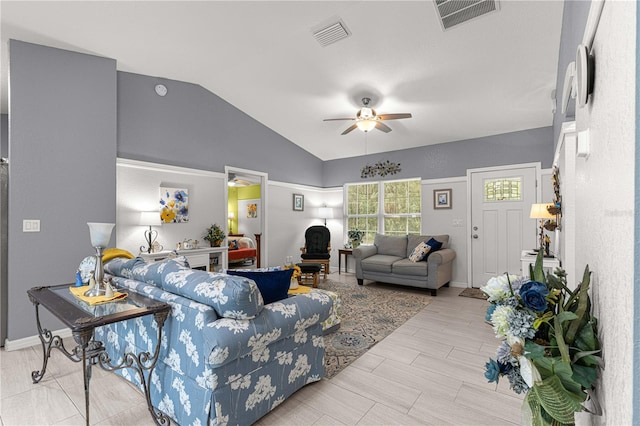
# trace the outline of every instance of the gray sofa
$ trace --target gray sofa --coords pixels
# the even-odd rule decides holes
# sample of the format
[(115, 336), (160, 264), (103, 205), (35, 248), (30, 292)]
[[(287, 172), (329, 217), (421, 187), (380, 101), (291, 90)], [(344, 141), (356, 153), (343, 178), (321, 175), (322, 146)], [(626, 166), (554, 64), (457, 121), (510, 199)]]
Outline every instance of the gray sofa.
[[(374, 241), (374, 245), (362, 245), (352, 251), (356, 264), (356, 277), (359, 285), (364, 285), (364, 279), (382, 282), (430, 289), (433, 296), (437, 296), (437, 289), (450, 283), (452, 272), (452, 263), (456, 256), (455, 251), (447, 247), (449, 240), (449, 235), (420, 236), (416, 235), (400, 236), (390, 236), (377, 234)], [(416, 246), (422, 242), (427, 242), (432, 237), (443, 244), (441, 249), (430, 253), (426, 261), (412, 262), (408, 257)]]

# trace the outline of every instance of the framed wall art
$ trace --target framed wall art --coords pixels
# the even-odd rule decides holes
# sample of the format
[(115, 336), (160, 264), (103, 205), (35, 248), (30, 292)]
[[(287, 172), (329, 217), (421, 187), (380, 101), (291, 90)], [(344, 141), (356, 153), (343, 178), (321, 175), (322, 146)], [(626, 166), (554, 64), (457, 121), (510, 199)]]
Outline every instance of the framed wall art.
[(438, 189), (433, 191), (434, 197), (434, 209), (452, 209), (452, 189)]
[(188, 189), (176, 188), (172, 188), (160, 187), (160, 210), (161, 218), (163, 223), (185, 223), (189, 221), (189, 196)]
[(293, 210), (296, 211), (303, 211), (304, 209), (304, 195), (300, 194), (293, 194)]

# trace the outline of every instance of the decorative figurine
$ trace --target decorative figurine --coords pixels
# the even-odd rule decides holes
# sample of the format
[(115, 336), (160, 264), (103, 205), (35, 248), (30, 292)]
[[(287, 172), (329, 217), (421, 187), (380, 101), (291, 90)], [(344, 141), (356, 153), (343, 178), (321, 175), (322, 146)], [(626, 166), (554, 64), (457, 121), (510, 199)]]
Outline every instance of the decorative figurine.
[(92, 271), (92, 274), (89, 280), (89, 290), (93, 289), (96, 284), (96, 282)]
[(550, 239), (548, 235), (545, 235), (545, 240), (544, 238), (545, 245), (544, 243), (545, 249), (545, 256), (550, 256), (549, 245), (550, 247)]
[(75, 285), (76, 287), (80, 287), (83, 286), (82, 278), (80, 270), (78, 270), (76, 274), (76, 278)]
[(107, 298), (111, 298), (114, 296), (114, 292), (110, 282), (106, 282), (105, 285), (105, 297)]

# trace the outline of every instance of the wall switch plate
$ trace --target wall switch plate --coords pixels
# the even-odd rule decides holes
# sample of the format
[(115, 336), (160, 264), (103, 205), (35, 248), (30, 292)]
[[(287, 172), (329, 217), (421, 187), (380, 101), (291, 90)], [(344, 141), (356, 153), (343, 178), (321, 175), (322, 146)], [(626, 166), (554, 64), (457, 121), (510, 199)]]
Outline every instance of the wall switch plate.
[(23, 220), (23, 232), (40, 232), (40, 220)]

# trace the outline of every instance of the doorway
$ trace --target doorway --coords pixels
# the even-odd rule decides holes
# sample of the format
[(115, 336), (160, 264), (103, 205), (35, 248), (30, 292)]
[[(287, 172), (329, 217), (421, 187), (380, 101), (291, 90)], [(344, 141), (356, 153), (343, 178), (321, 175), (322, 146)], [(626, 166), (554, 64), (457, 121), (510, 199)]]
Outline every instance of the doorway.
[(267, 238), (267, 213), (266, 209), (267, 201), (267, 192), (268, 175), (264, 173), (230, 166), (225, 166), (226, 181), (228, 186), (225, 196), (225, 200), (227, 216), (227, 235), (251, 238), (256, 245), (259, 255), (258, 264), (268, 265), (267, 254), (265, 249)]
[(540, 198), (540, 191), (537, 182), (540, 172), (540, 163), (528, 164), (468, 170), (467, 174), (470, 187), (470, 220), (471, 232), (469, 280), (473, 288), (478, 288), (486, 284), (489, 279), (506, 272), (520, 275), (521, 264), (520, 260), (522, 250), (536, 248), (536, 221), (529, 218), (531, 206)]

